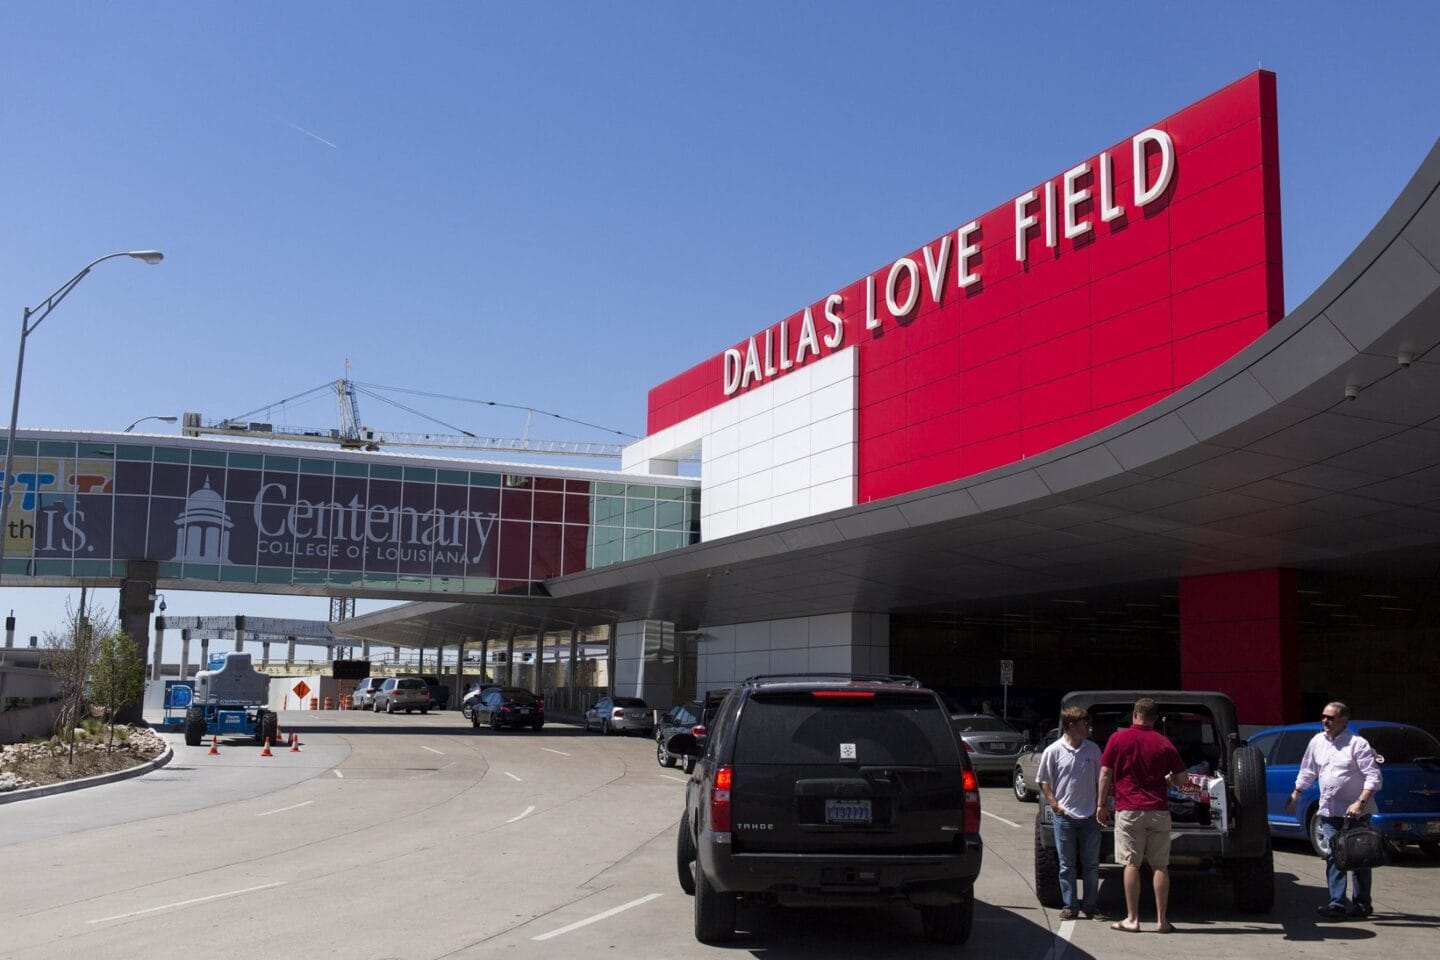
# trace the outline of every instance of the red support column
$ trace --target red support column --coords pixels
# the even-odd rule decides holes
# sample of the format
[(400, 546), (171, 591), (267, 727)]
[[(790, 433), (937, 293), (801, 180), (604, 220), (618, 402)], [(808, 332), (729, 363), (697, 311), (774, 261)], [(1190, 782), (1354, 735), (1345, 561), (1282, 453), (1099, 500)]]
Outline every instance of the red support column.
[(1181, 684), (1187, 690), (1219, 690), (1235, 700), (1240, 723), (1272, 725), (1300, 721), (1298, 626), (1298, 600), (1294, 570), (1269, 569), (1180, 579), (1179, 587)]

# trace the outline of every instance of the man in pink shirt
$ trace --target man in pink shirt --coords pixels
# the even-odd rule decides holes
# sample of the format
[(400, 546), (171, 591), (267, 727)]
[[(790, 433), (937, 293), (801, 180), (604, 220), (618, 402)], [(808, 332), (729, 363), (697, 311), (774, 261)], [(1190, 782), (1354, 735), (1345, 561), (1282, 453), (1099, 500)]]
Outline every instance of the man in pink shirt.
[[(1285, 810), (1292, 813), (1302, 791), (1319, 779), (1320, 801), (1317, 814), (1327, 845), (1345, 828), (1347, 820), (1368, 825), (1368, 816), (1375, 808), (1372, 797), (1381, 788), (1383, 780), (1376, 753), (1367, 740), (1346, 730), (1351, 711), (1344, 703), (1330, 702), (1322, 711), (1323, 730), (1311, 740), (1301, 761), (1295, 787), (1287, 801)], [(1372, 913), (1371, 892), (1372, 870), (1353, 870), (1352, 899), (1347, 901), (1347, 874), (1337, 869), (1332, 854), (1325, 858), (1329, 903), (1316, 909), (1322, 919), (1337, 920), (1348, 917), (1363, 918)]]
[(1167, 918), (1169, 883), (1168, 869), (1171, 825), (1167, 794), (1168, 786), (1186, 783), (1185, 765), (1171, 740), (1154, 729), (1160, 713), (1156, 701), (1147, 697), (1136, 701), (1132, 716), (1132, 725), (1111, 735), (1101, 756), (1098, 817), (1103, 825), (1109, 820), (1108, 802), (1113, 794), (1115, 802), (1115, 857), (1124, 867), (1124, 885), (1127, 907), (1127, 918), (1111, 925), (1114, 930), (1138, 933), (1142, 863), (1151, 864), (1157, 911), (1156, 933), (1169, 933), (1174, 930)]

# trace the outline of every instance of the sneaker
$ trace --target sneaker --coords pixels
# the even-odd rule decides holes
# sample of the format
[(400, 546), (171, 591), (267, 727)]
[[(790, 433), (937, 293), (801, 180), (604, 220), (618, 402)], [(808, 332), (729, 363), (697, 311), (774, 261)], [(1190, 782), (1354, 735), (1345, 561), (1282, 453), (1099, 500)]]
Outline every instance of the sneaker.
[(1361, 919), (1368, 918), (1373, 912), (1372, 904), (1356, 902), (1346, 911), (1348, 917), (1352, 918)]
[(1063, 921), (1072, 920), (1076, 919), (1078, 915), (1077, 911), (1069, 906), (1060, 911), (1059, 915), (1059, 919)]
[(1110, 915), (1098, 909), (1084, 912), (1088, 919), (1099, 922), (1106, 922), (1111, 919)]
[(1347, 916), (1346, 908), (1339, 904), (1331, 903), (1317, 908), (1316, 912), (1319, 919), (1323, 920), (1332, 921), (1344, 920)]

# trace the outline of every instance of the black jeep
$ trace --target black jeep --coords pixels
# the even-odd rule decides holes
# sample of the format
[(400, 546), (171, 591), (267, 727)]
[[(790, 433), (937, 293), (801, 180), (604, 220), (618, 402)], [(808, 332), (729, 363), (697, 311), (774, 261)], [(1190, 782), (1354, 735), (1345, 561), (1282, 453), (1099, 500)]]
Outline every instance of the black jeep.
[[(1198, 870), (1216, 872), (1230, 882), (1238, 910), (1264, 914), (1272, 909), (1274, 898), (1273, 856), (1268, 833), (1264, 757), (1257, 748), (1247, 746), (1239, 734), (1234, 703), (1220, 692), (1168, 691), (1083, 691), (1067, 694), (1061, 707), (1080, 706), (1092, 716), (1091, 738), (1103, 749), (1109, 735), (1130, 724), (1135, 701), (1148, 696), (1158, 701), (1160, 717), (1155, 728), (1172, 740), (1197, 782), (1189, 791), (1171, 791), (1170, 808), (1173, 824), (1170, 863), (1172, 871)], [(1035, 888), (1038, 900), (1047, 907), (1063, 907), (1051, 808), (1042, 802), (1035, 823)], [(1102, 829), (1101, 866), (1114, 863), (1113, 827)], [(1208, 778), (1209, 788), (1200, 784), (1200, 777)]]
[(940, 698), (910, 677), (837, 674), (750, 677), (728, 694), (708, 728), (703, 753), (693, 734), (678, 733), (666, 744), (669, 754), (700, 757), (689, 782), (676, 844), (680, 886), (695, 897), (694, 922), (697, 940), (715, 943), (733, 938), (738, 902), (799, 906), (875, 906), (899, 900), (919, 908), (927, 938), (957, 944), (968, 938), (973, 920), (973, 886), (982, 862), (979, 788)]

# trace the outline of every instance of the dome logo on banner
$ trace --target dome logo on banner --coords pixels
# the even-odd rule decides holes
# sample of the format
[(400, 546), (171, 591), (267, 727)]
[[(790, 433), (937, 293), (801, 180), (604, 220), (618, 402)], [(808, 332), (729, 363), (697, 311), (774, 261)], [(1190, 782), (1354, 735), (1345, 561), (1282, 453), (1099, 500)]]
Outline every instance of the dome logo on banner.
[[(1092, 231), (1092, 216), (1107, 224), (1144, 208), (1163, 196), (1177, 174), (1174, 142), (1166, 132), (1152, 127), (1131, 138), (1132, 170), (1140, 172), (1132, 178), (1129, 207), (1118, 203), (1113, 159), (1108, 151), (1100, 153), (1094, 167), (1087, 161), (1013, 199), (1015, 261), (1026, 263), (1031, 233), (1042, 231), (1046, 247), (1057, 248), (1061, 236), (1072, 241)], [(884, 303), (890, 317), (900, 319), (910, 316), (927, 290), (932, 305), (940, 305), (947, 272), (954, 275), (956, 288), (963, 290), (985, 280), (978, 236), (982, 228), (977, 219), (940, 238), (938, 251), (923, 247), (924, 271), (914, 257), (900, 257), (885, 271), (878, 271), (864, 278), (864, 325), (867, 330), (879, 330), (884, 324), (878, 311), (877, 280), (882, 272)], [(823, 302), (822, 321), (828, 328), (822, 338), (817, 331), (813, 308), (806, 308), (800, 318), (798, 340), (792, 357), (789, 320), (750, 338), (746, 349), (731, 348), (722, 353), (724, 395), (728, 396), (822, 356), (821, 341), (830, 352), (844, 345), (846, 302), (843, 293), (833, 293)], [(1099, 194), (1079, 184), (1088, 177), (1096, 182)], [(1158, 161), (1158, 170), (1150, 171), (1152, 157)]]

